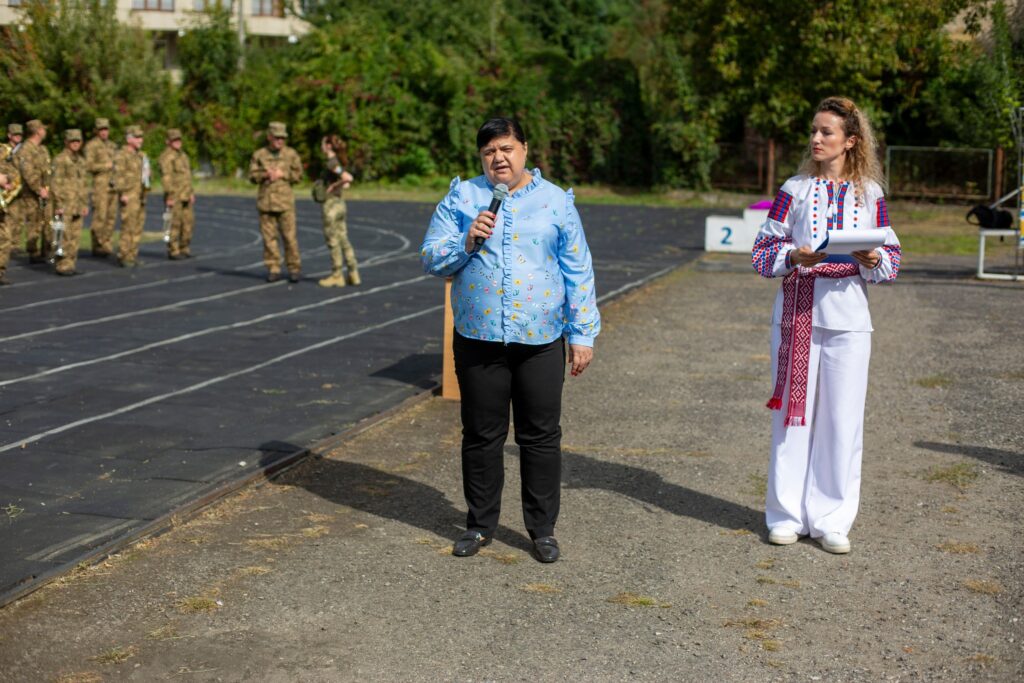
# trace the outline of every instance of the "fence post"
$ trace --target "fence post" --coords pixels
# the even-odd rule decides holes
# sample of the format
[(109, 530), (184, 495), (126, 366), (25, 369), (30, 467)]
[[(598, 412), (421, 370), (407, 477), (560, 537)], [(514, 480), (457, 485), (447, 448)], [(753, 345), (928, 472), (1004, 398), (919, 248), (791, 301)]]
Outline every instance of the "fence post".
[(443, 345), (442, 398), (456, 401), (462, 399), (455, 371), (453, 350), (454, 334), (454, 316), (451, 301), (452, 278), (445, 278), (445, 289)]
[(995, 152), (995, 166), (993, 194), (992, 199), (996, 202), (1002, 195), (1003, 182), (1004, 164), (1004, 151), (1001, 146), (997, 146)]
[(776, 172), (775, 163), (775, 143), (774, 139), (769, 139), (768, 144), (767, 177), (765, 194), (769, 196), (774, 196), (775, 188), (775, 176)]

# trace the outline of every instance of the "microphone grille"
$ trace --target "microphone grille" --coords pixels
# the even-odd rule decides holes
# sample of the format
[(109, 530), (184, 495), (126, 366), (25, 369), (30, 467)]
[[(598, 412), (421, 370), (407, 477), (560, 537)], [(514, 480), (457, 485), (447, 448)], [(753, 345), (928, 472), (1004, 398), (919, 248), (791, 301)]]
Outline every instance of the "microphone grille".
[(492, 198), (497, 200), (502, 201), (507, 197), (509, 193), (509, 189), (507, 185), (503, 183), (498, 183), (500, 184), (495, 185), (493, 193)]

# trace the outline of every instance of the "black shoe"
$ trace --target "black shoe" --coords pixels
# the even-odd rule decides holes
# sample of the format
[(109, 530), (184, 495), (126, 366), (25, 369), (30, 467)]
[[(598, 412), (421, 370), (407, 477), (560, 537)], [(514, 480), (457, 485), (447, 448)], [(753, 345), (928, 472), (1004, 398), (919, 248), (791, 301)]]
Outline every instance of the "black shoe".
[(111, 256), (112, 252), (105, 250), (92, 250), (92, 257), (97, 258), (105, 259)]
[(77, 274), (78, 273), (74, 270), (68, 270), (64, 271), (60, 270), (56, 270), (56, 274), (60, 276), (73, 276)]
[(280, 273), (272, 271), (267, 274), (266, 279), (267, 283), (271, 283), (279, 281), (281, 277)]
[(189, 252), (180, 252), (179, 257), (183, 259), (187, 259), (192, 258), (192, 254)]
[(543, 563), (552, 563), (558, 560), (560, 556), (559, 546), (557, 540), (552, 536), (547, 536), (534, 539), (534, 555), (537, 560)]
[(6, 278), (5, 274), (0, 273), (0, 286), (4, 286), (12, 284), (11, 283), (11, 281)]
[(293, 272), (295, 273), (290, 272), (288, 276), (289, 282), (294, 284), (299, 282), (301, 278), (301, 272)]
[(118, 265), (122, 268), (135, 268), (137, 264), (135, 261), (125, 260), (119, 260)]
[(42, 264), (47, 262), (47, 257), (42, 255), (36, 254), (29, 254), (29, 263), (34, 265), (38, 264)]
[(459, 557), (467, 557), (477, 554), (481, 548), (488, 545), (492, 542), (492, 538), (483, 536), (481, 533), (474, 531), (466, 531), (454, 544), (452, 554)]

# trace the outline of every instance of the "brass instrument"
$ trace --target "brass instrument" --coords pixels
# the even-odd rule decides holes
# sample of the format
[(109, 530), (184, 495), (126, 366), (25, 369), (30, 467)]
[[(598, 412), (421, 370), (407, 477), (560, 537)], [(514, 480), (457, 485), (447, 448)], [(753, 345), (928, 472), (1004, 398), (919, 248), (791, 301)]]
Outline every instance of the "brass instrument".
[[(20, 192), (22, 188), (22, 181), (20, 173), (16, 173), (9, 174), (9, 180), (13, 182), (9, 189), (0, 188), (0, 212), (6, 212), (12, 202)], [(0, 143), (0, 161), (13, 168), (13, 158), (14, 148), (8, 144), (4, 143)]]
[(49, 260), (51, 264), (64, 257), (63, 242), (63, 237), (65, 229), (65, 224), (62, 216), (55, 216), (51, 221), (51, 228), (53, 233), (52, 254)]

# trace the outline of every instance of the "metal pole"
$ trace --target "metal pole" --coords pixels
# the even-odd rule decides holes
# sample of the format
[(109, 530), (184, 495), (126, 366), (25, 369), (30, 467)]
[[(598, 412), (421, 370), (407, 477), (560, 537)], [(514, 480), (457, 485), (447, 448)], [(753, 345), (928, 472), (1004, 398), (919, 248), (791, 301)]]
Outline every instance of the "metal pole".
[(244, 4), (245, 0), (237, 0), (237, 26), (238, 40), (240, 49), (238, 63), (239, 70), (244, 69), (244, 55), (246, 38), (246, 34), (244, 18)]

